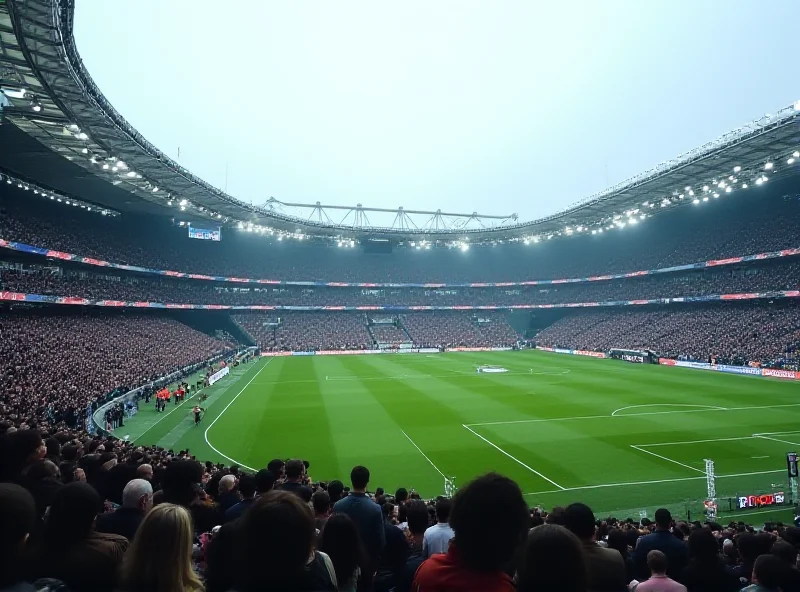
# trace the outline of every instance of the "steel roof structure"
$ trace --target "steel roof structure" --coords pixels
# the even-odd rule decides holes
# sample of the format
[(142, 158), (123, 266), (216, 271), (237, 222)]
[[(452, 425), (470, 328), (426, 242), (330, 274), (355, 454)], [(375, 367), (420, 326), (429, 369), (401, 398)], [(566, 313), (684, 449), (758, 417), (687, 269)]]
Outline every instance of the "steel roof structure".
[[(153, 146), (126, 121), (105, 98), (87, 72), (76, 49), (73, 33), (74, 0), (0, 0), (0, 88), (8, 99), (2, 109), (3, 119), (16, 130), (0, 130), (0, 145), (7, 134), (22, 146), (18, 131), (39, 141), (24, 152), (34, 164), (12, 159), (11, 172), (27, 176), (33, 182), (56, 185), (59, 190), (80, 192), (72, 196), (119, 210), (151, 211), (158, 214), (186, 215), (280, 233), (341, 239), (379, 238), (397, 241), (410, 240), (488, 242), (510, 240), (536, 240), (548, 236), (606, 229), (714, 194), (736, 191), (772, 178), (795, 174), (794, 155), (800, 148), (800, 102), (754, 121), (715, 140), (579, 202), (558, 213), (534, 221), (519, 222), (515, 214), (492, 216), (377, 208), (285, 203), (272, 198), (262, 206), (242, 201), (203, 181)], [(371, 226), (369, 212), (395, 212), (392, 226)], [(48, 163), (55, 165), (54, 158), (62, 162), (58, 174)], [(5, 162), (0, 147), (0, 167)], [(63, 166), (64, 158), (74, 166)]]

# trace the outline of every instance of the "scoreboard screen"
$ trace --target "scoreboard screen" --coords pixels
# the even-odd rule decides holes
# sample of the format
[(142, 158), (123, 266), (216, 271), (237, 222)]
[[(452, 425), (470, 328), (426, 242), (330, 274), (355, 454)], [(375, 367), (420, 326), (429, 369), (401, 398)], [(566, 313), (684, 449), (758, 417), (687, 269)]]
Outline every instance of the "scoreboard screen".
[(188, 230), (188, 236), (195, 239), (219, 241), (221, 240), (221, 231), (220, 227), (210, 228), (212, 229), (201, 228), (189, 225)]

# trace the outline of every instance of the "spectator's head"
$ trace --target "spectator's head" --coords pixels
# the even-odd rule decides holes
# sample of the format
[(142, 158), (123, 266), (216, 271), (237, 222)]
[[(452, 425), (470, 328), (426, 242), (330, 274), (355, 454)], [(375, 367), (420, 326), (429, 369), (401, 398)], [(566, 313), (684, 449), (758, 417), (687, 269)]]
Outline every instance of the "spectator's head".
[(446, 498), (442, 498), (436, 502), (435, 509), (437, 521), (440, 523), (446, 523), (448, 522), (452, 507), (452, 500)]
[(587, 505), (580, 503), (573, 503), (565, 508), (564, 519), (564, 525), (579, 538), (583, 541), (589, 541), (594, 540), (596, 524), (594, 515), (592, 511)]
[(297, 589), (298, 583), (304, 580), (305, 567), (312, 551), (316, 536), (315, 522), (310, 508), (298, 496), (286, 491), (271, 491), (257, 500), (243, 517), (237, 551), (238, 565), (234, 575), (235, 588), (244, 592), (259, 592), (265, 590), (288, 590)]
[(771, 549), (771, 553), (782, 560), (788, 565), (793, 567), (796, 566), (798, 551), (795, 546), (784, 540), (776, 540)]
[(554, 524), (558, 525), (565, 526), (566, 522), (565, 516), (566, 514), (566, 508), (561, 506), (553, 508), (551, 512), (547, 515), (546, 522), (548, 524)]
[(268, 469), (262, 469), (256, 473), (255, 477), (256, 489), (258, 495), (263, 495), (272, 490), (276, 479), (272, 471)]
[(369, 470), (365, 467), (360, 465), (353, 468), (350, 475), (351, 482), (354, 492), (365, 492), (369, 482), (370, 476)]
[(47, 450), (45, 443), (38, 431), (30, 429), (20, 429), (6, 435), (2, 444), (2, 472), (0, 476), (10, 480), (17, 479), (27, 466), (45, 457)]
[(87, 537), (93, 528), (97, 514), (103, 510), (103, 500), (93, 487), (83, 482), (73, 482), (61, 488), (55, 495), (45, 522), (45, 541), (48, 546), (57, 546), (63, 548), (65, 543), (82, 540)]
[(408, 500), (408, 493), (407, 489), (401, 487), (397, 489), (395, 496), (395, 500), (397, 504), (402, 504)]
[(655, 520), (656, 526), (658, 530), (669, 530), (672, 524), (672, 517), (669, 509), (661, 508), (655, 511)]
[(693, 530), (690, 535), (688, 541), (689, 554), (691, 559), (695, 562), (713, 564), (718, 560), (719, 547), (716, 539), (711, 531), (702, 528)]
[(122, 492), (122, 506), (126, 508), (137, 509), (145, 513), (149, 512), (152, 507), (153, 501), (153, 491), (152, 486), (149, 481), (142, 479), (133, 479), (127, 483)]
[(232, 474), (229, 474), (222, 476), (219, 482), (219, 494), (221, 495), (233, 491), (236, 486), (236, 477)]
[(449, 523), (455, 534), (453, 543), (463, 564), (482, 571), (492, 571), (498, 569), (513, 557), (514, 552), (527, 534), (530, 517), (528, 507), (517, 484), (509, 479), (493, 472), (474, 480), (458, 491), (454, 499)]
[(668, 567), (667, 557), (661, 550), (651, 550), (647, 555), (647, 565), (651, 575), (654, 576), (661, 576), (665, 575)]
[(330, 495), (325, 491), (316, 491), (312, 497), (312, 504), (316, 517), (325, 517), (330, 513), (331, 505)]
[(426, 504), (421, 501), (411, 501), (406, 504), (406, 514), (405, 516), (410, 533), (416, 537), (422, 537), (425, 531), (430, 525), (428, 510)]
[(197, 486), (202, 482), (203, 470), (199, 462), (189, 460), (172, 460), (167, 466), (162, 481), (162, 486), (165, 502), (171, 503), (187, 507), (198, 497)]
[(152, 481), (153, 477), (153, 467), (149, 464), (141, 464), (137, 469), (136, 474), (139, 479), (143, 479), (148, 481)]
[(238, 485), (239, 491), (243, 499), (252, 499), (256, 494), (257, 489), (255, 477), (247, 473), (241, 473), (239, 479)]
[(585, 592), (588, 579), (584, 555), (580, 540), (566, 528), (553, 524), (545, 524), (532, 529), (528, 536), (518, 574), (517, 590), (521, 592), (544, 592), (554, 590), (565, 592)]
[(57, 462), (60, 460), (60, 455), (61, 445), (58, 439), (54, 437), (50, 437), (45, 440), (46, 452), (46, 457)]
[(161, 590), (202, 591), (203, 586), (193, 569), (192, 561), (193, 543), (193, 529), (191, 517), (184, 507), (171, 504), (160, 504), (147, 514), (138, 529), (131, 545), (124, 557), (121, 573), (121, 589), (131, 591)]
[(362, 564), (364, 554), (358, 529), (352, 519), (345, 514), (334, 514), (327, 521), (322, 531), (319, 549), (330, 556), (332, 561), (340, 589), (344, 588), (348, 582), (352, 582), (357, 567)]
[(300, 480), (304, 473), (305, 467), (302, 460), (293, 459), (288, 461), (285, 466), (285, 472), (286, 480), (291, 482), (295, 482)]
[(609, 531), (607, 539), (608, 548), (614, 549), (620, 552), (626, 558), (628, 554), (628, 536), (625, 531), (619, 528), (614, 528)]
[(329, 483), (327, 490), (331, 500), (331, 504), (334, 504), (342, 498), (344, 490), (344, 486), (342, 482), (338, 480), (334, 480)]
[[(737, 539), (737, 544), (740, 556), (744, 563), (753, 563), (760, 554), (760, 544), (754, 533), (746, 532), (740, 535)], [(691, 535), (690, 537), (690, 544), (691, 542)]]
[(277, 480), (283, 479), (285, 475), (285, 461), (278, 459), (274, 459), (269, 462), (266, 468), (271, 471)]
[(36, 506), (30, 493), (19, 485), (8, 483), (0, 483), (0, 549), (0, 588), (12, 587), (23, 579), (21, 568), (24, 549), (29, 536), (34, 530), (37, 518)]
[(759, 585), (763, 588), (769, 590), (778, 590), (785, 577), (787, 566), (778, 557), (768, 554), (764, 554), (757, 557), (753, 567), (752, 582)]

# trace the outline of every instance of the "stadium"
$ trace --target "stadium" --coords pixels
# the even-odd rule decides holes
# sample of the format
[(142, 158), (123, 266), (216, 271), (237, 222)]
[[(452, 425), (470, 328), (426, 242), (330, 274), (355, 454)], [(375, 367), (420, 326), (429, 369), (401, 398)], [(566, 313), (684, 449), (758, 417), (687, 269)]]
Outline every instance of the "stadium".
[[(598, 541), (617, 523), (632, 545), (669, 509), (676, 534), (714, 530), (721, 558), (735, 543), (742, 557), (725, 568), (751, 578), (753, 545), (767, 555), (776, 537), (800, 547), (795, 527), (800, 429), (800, 121), (800, 100), (547, 217), (524, 222), (519, 216), (281, 202), (272, 198), (262, 205), (238, 199), (202, 180), (150, 143), (117, 112), (91, 78), (75, 47), (72, 0), (0, 0), (0, 274), (0, 423), (3, 481), (23, 484), (35, 501), (37, 528), (56, 537), (56, 516), (97, 496), (106, 511), (126, 505), (127, 486), (149, 471), (150, 496), (190, 510), (196, 537), (224, 523), (221, 511), (253, 499), (256, 480), (264, 503), (292, 504), (267, 492), (290, 484), (302, 489), (318, 518), (317, 493), (333, 504), (332, 482), (351, 486), (351, 469), (369, 467), (369, 492), (394, 522), (411, 524), (422, 503), (426, 520), (454, 495), (453, 512), (481, 479), (509, 478), (524, 502), (525, 521), (571, 526), (552, 517), (578, 501), (589, 506), (598, 520)], [(361, 560), (359, 590), (398, 590), (403, 564), (394, 571), (360, 531), (366, 554)], [(115, 575), (94, 584), (51, 558), (44, 534), (45, 576), (65, 581), (71, 590), (114, 589)], [(243, 590), (264, 586), (213, 570), (210, 556), (202, 559), (206, 589)], [(3, 489), (0, 505), (20, 512), (17, 490)], [(188, 473), (197, 476), (180, 497), (174, 487)], [(305, 462), (300, 475), (290, 474), (298, 458)], [(95, 493), (73, 488), (87, 482)]]

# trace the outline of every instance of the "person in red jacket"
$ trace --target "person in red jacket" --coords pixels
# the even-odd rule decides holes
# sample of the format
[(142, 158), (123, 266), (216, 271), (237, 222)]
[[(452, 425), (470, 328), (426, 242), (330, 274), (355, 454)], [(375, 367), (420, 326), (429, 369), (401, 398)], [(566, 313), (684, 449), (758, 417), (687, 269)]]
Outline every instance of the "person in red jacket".
[(413, 592), (442, 592), (454, 590), (479, 590), (483, 592), (515, 592), (515, 587), (512, 578), (503, 570), (510, 567), (515, 552), (525, 537), (529, 529), (530, 513), (519, 486), (512, 480), (495, 473), (491, 473), (476, 479), (457, 492), (454, 498), (449, 523), (455, 534), (447, 553), (434, 555), (423, 563), (417, 570), (412, 587)]

